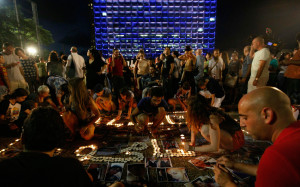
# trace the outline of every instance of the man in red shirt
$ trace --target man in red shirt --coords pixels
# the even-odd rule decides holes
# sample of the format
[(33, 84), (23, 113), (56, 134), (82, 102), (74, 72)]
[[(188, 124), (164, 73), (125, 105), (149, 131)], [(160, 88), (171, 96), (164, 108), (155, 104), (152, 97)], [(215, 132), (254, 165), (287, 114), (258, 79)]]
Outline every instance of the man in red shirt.
[(109, 58), (109, 73), (110, 73), (112, 77), (112, 81), (115, 95), (117, 96), (119, 95), (119, 91), (123, 86), (124, 88), (124, 83), (123, 68), (127, 65), (125, 60), (121, 53), (120, 53), (118, 49), (114, 49), (113, 52), (112, 56), (113, 57)]
[(228, 170), (225, 167), (245, 173), (256, 176), (256, 181), (255, 186), (264, 187), (268, 186), (272, 187), (281, 186), (299, 186), (300, 184), (300, 133), (300, 121), (296, 121), (291, 110), (291, 104), (288, 96), (276, 88), (270, 87), (261, 87), (247, 94), (240, 100), (238, 108), (239, 108), (240, 121), (241, 125), (246, 126), (247, 131), (256, 139), (263, 140), (270, 140), (274, 144), (267, 148), (262, 156), (259, 165), (250, 165), (231, 161), (225, 157), (218, 158), (217, 164), (214, 168), (215, 176), (216, 181), (222, 186), (236, 186), (231, 177)]

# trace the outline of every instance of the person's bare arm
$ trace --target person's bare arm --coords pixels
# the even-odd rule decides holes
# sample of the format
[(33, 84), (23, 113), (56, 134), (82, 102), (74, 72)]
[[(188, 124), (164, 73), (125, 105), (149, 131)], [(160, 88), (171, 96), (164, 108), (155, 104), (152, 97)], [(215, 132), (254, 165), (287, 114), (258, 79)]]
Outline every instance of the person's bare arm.
[[(255, 78), (259, 79), (264, 69), (266, 62), (267, 61), (261, 60), (260, 61), (260, 62), (258, 70), (256, 75)], [(259, 80), (254, 80), (253, 83), (254, 87), (255, 85), (256, 87)]]
[(136, 125), (137, 121), (136, 123), (136, 117), (139, 113), (139, 110), (137, 106), (133, 111), (130, 116), (131, 121)]
[(285, 65), (300, 65), (300, 60), (284, 60), (283, 63)]
[(258, 175), (257, 174), (257, 171), (258, 165), (247, 164), (236, 162), (231, 161), (231, 160), (224, 156), (221, 156), (217, 161), (217, 163), (224, 166), (234, 170), (237, 171), (254, 176)]
[(198, 146), (200, 147), (195, 147), (195, 151), (202, 152), (214, 152), (219, 150), (220, 142), (220, 130), (219, 125), (214, 125), (214, 129), (213, 129), (210, 124), (209, 127), (209, 132), (210, 140), (210, 144), (206, 145)]
[(213, 106), (215, 102), (215, 94), (211, 94), (211, 106)]
[(89, 124), (90, 125), (91, 124), (95, 125), (93, 124), (99, 119), (100, 115), (100, 113), (94, 101), (93, 100), (92, 98), (90, 101), (91, 102), (90, 106), (91, 104), (90, 108), (91, 106), (91, 111), (94, 115), (91, 120)]
[(38, 68), (36, 62), (34, 65), (36, 72), (36, 79), (38, 82), (39, 78), (39, 73)]
[(103, 65), (101, 68), (101, 70), (97, 73), (100, 75), (107, 69), (107, 65)]
[(2, 74), (4, 75), (4, 81), (8, 89), (8, 93), (9, 92), (11, 91), (11, 87), (9, 79), (7, 75), (7, 73)]
[(255, 51), (253, 47), (253, 45), (251, 45), (251, 47), (249, 55), (252, 60), (254, 57)]
[(187, 55), (185, 54), (181, 55), (178, 57), (178, 59), (183, 60), (187, 60)]
[(20, 66), (19, 68), (20, 72), (25, 79), (25, 76), (23, 68)]

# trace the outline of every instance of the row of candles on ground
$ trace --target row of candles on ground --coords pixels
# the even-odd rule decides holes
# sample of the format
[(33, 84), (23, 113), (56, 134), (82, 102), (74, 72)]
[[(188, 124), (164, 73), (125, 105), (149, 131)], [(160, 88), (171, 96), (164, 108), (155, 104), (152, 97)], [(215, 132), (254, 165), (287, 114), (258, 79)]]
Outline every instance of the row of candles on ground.
[(4, 155), (7, 150), (20, 141), (20, 139), (16, 139), (16, 140), (8, 145), (8, 148), (7, 148), (0, 150), (0, 155)]
[[(135, 143), (130, 146), (130, 147), (123, 149), (119, 152), (124, 153), (125, 153), (126, 156), (130, 156), (125, 158), (121, 157), (101, 156), (103, 157), (94, 156), (96, 152), (98, 147), (94, 145), (82, 146), (77, 149), (74, 153), (79, 157), (79, 161), (85, 161), (90, 160), (94, 162), (127, 162), (131, 161), (135, 162), (139, 162), (145, 159), (143, 153), (137, 152), (135, 151), (141, 151), (147, 149), (148, 145), (146, 143), (142, 142), (135, 142)], [(91, 149), (91, 151), (87, 154), (82, 154), (83, 150), (85, 150), (86, 149)]]
[[(169, 157), (167, 156), (174, 157), (181, 157), (192, 156), (196, 156), (196, 153), (193, 151), (188, 151), (186, 152), (182, 149), (177, 149), (177, 152), (174, 153), (172, 150), (167, 149), (166, 152), (167, 153), (161, 153), (161, 152), (156, 139), (152, 139), (151, 141), (153, 148), (153, 156), (156, 157)], [(184, 137), (184, 135), (182, 136), (181, 134), (181, 137)], [(183, 144), (185, 143), (183, 142), (182, 142)]]
[[(114, 126), (118, 128), (123, 126), (125, 124), (123, 123), (115, 123), (116, 121), (116, 119), (113, 119), (107, 123), (107, 126)], [(170, 118), (170, 115), (166, 115), (166, 119), (168, 123), (173, 125), (174, 124), (176, 123)], [(100, 116), (96, 122), (94, 123), (99, 124), (100, 124), (101, 120), (101, 118)], [(129, 121), (128, 126), (132, 126), (134, 125), (131, 121), (130, 123)], [(179, 119), (184, 119), (184, 116), (179, 116)], [(152, 125), (154, 123), (150, 122), (149, 121), (148, 125)], [(164, 123), (159, 124), (162, 125), (164, 125)], [(176, 113), (175, 111), (174, 113)]]

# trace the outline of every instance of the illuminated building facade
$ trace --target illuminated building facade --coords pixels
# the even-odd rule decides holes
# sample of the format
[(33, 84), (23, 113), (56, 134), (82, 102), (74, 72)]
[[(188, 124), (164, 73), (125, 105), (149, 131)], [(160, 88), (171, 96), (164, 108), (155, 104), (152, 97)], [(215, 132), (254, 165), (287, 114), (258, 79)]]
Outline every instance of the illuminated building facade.
[(168, 46), (173, 50), (177, 50), (182, 53), (186, 45), (190, 45), (194, 49), (201, 48), (206, 52), (211, 51), (215, 45), (215, 37), (217, 0), (94, 0), (93, 4), (94, 16), (95, 40), (95, 45), (98, 50), (102, 50), (104, 54), (111, 55), (114, 48), (118, 48), (126, 59), (130, 59), (134, 58), (140, 48), (144, 48), (147, 58), (154, 58), (163, 52), (164, 47)]

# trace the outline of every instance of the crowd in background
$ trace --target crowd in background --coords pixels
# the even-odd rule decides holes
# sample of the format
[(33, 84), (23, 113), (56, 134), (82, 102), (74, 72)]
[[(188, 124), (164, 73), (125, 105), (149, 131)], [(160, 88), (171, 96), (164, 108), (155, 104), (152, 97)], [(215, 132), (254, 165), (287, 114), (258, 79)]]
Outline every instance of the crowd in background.
[[(122, 112), (126, 114), (125, 119), (129, 119), (132, 111), (141, 99), (150, 95), (152, 87), (159, 86), (163, 88), (164, 98), (169, 105), (168, 111), (181, 110), (187, 110), (187, 98), (199, 94), (207, 98), (212, 106), (219, 108), (223, 105), (235, 105), (244, 94), (258, 87), (267, 85), (276, 87), (285, 92), (290, 98), (293, 104), (299, 104), (299, 66), (297, 62), (299, 55), (299, 48), (295, 49), (291, 52), (285, 52), (277, 54), (271, 54), (262, 37), (257, 37), (252, 42), (251, 46), (245, 46), (241, 55), (236, 50), (229, 54), (228, 52), (215, 49), (210, 53), (203, 54), (202, 49), (193, 49), (186, 45), (184, 54), (166, 47), (159, 57), (152, 59), (147, 59), (143, 48), (138, 51), (134, 65), (129, 65), (119, 49), (114, 49), (111, 57), (104, 59), (101, 52), (92, 48), (87, 51), (87, 61), (79, 54), (76, 47), (72, 47), (68, 56), (64, 55), (59, 56), (56, 51), (51, 51), (46, 62), (42, 57), (38, 63), (31, 57), (26, 54), (22, 48), (16, 47), (7, 42), (3, 44), (3, 51), (0, 56), (0, 79), (1, 113), (3, 120), (13, 125), (12, 129), (17, 128), (14, 123), (22, 113), (29, 113), (29, 110), (37, 106), (44, 106), (48, 105), (61, 112), (66, 111), (69, 107), (82, 120), (96, 121), (89, 119), (87, 111), (93, 111), (91, 116), (99, 116), (99, 112), (108, 115), (116, 112), (118, 121), (122, 116)], [(26, 96), (24, 107), (16, 107), (10, 99), (15, 99)], [(296, 41), (300, 41), (299, 34)], [(72, 82), (73, 77), (78, 80)], [(6, 107), (11, 108), (9, 113)], [(21, 88), (28, 92), (20, 91)]]

